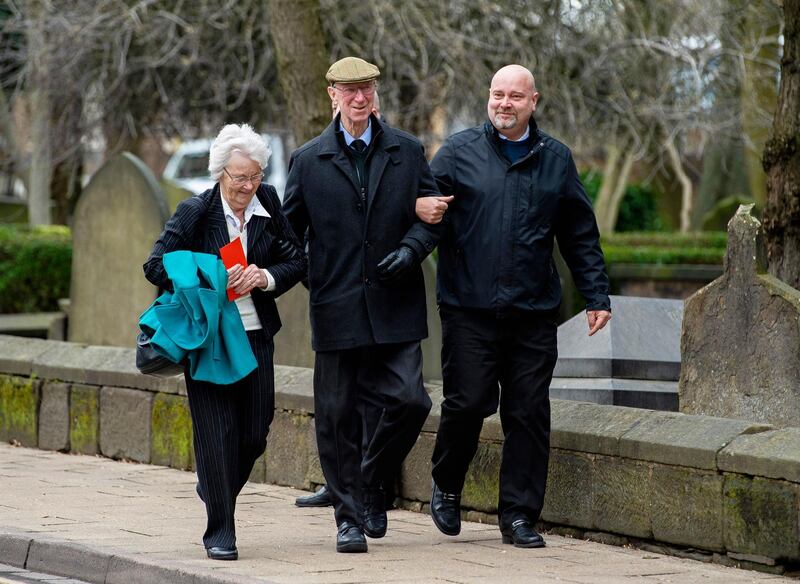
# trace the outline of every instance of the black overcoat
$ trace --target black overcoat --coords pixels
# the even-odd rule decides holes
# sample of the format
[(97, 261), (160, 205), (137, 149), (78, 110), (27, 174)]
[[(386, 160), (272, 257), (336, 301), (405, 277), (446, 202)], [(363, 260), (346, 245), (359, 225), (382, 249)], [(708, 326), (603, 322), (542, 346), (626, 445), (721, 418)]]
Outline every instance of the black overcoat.
[[(248, 236), (247, 262), (268, 270), (276, 282), (276, 289), (272, 291), (252, 290), (251, 297), (263, 329), (271, 336), (275, 335), (282, 326), (274, 298), (288, 290), (304, 277), (306, 268), (302, 251), (282, 212), (281, 205), (274, 187), (262, 183), (255, 194), (271, 217), (252, 216), (247, 224)], [(175, 212), (166, 224), (143, 268), (147, 280), (163, 289), (171, 289), (171, 284), (163, 267), (162, 256), (174, 250), (186, 250), (220, 255), (219, 249), (230, 242), (226, 220), (224, 215), (218, 182), (212, 189), (180, 202)]]
[(419, 266), (399, 282), (384, 285), (377, 276), (377, 263), (402, 244), (412, 248), (421, 262), (438, 243), (441, 227), (423, 223), (415, 216), (416, 197), (439, 195), (421, 144), (417, 139), (372, 117), (373, 136), (369, 152), (367, 186), (362, 193), (341, 135), (337, 135), (338, 115), (323, 133), (295, 151), (291, 157), (283, 209), (300, 241), (307, 234), (312, 347), (317, 351), (341, 350), (374, 344), (419, 341), (427, 336), (425, 291), (422, 271)]

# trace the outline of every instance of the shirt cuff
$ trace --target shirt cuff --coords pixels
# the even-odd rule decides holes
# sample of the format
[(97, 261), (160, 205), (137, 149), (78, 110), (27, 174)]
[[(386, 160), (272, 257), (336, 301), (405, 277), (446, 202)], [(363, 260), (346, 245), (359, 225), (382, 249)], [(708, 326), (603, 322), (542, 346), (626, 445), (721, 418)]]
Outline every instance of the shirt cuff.
[(267, 269), (261, 269), (264, 273), (267, 280), (267, 286), (260, 289), (263, 291), (274, 291), (276, 288), (276, 284), (275, 280), (272, 276)]

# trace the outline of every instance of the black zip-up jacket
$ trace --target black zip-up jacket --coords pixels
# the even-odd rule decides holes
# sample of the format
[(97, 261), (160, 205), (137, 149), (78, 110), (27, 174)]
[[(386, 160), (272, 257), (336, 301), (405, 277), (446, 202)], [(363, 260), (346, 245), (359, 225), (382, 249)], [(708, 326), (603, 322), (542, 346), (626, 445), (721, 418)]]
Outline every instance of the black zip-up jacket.
[(561, 288), (553, 257), (554, 239), (558, 241), (559, 249), (571, 271), (577, 288), (587, 301), (587, 310), (610, 310), (609, 287), (593, 209), (581, 183), (569, 148), (538, 129), (532, 117), (530, 123), (531, 151), (513, 165), (501, 153), (497, 132), (490, 122), (455, 134), (446, 140), (430, 164), (442, 194), (455, 196), (445, 215), (446, 229), (439, 243), (438, 282), (438, 300), (440, 304), (463, 308), (490, 310), (500, 313), (556, 310), (561, 300)]

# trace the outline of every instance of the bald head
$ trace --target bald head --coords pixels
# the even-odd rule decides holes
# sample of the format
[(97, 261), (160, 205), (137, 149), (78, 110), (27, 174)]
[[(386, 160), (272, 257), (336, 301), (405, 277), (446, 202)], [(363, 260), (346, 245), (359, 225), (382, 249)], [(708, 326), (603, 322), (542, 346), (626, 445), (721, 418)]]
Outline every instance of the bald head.
[(496, 129), (507, 138), (511, 140), (517, 140), (523, 136), (535, 111), (539, 95), (536, 91), (533, 74), (526, 68), (516, 64), (503, 67), (496, 72), (491, 81), (490, 95), (487, 107), (489, 118)]
[(536, 93), (535, 80), (533, 75), (530, 70), (520, 65), (512, 64), (503, 67), (496, 72), (492, 79), (491, 86), (494, 86), (496, 82), (500, 83), (505, 81), (512, 80), (517, 81), (526, 86), (531, 93)]

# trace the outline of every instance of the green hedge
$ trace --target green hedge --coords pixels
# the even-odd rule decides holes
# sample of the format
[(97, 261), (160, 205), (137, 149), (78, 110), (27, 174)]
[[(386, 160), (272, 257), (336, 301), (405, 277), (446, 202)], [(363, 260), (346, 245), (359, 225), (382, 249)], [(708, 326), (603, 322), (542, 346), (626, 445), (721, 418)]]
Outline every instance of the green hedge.
[[(17, 225), (0, 225), (0, 313), (58, 311), (57, 300), (69, 296), (71, 261), (71, 240), (69, 228), (61, 226), (39, 227), (33, 228)], [(603, 238), (602, 245), (607, 263), (668, 264), (722, 264), (727, 238), (726, 232), (706, 232), (694, 234), (685, 234), (658, 232), (630, 232), (613, 234)]]
[(71, 265), (71, 238), (69, 229), (62, 226), (32, 227), (17, 225), (0, 225), (0, 313), (12, 313), (54, 311), (58, 310), (57, 299), (69, 296)]
[(726, 232), (704, 232), (691, 234), (636, 232), (634, 233), (616, 233), (603, 238), (602, 247), (607, 263), (670, 264), (702, 264), (721, 265), (725, 254), (727, 239)]

